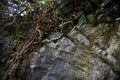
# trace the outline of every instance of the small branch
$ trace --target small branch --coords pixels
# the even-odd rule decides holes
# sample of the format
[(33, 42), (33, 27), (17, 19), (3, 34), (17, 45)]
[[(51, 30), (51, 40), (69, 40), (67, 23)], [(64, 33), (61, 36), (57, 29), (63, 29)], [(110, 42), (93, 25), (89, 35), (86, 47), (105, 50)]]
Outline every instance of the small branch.
[(68, 21), (66, 22), (65, 22), (59, 25), (60, 29), (61, 28), (65, 25), (69, 23), (73, 23), (73, 21)]
[(62, 34), (58, 35), (60, 36), (50, 39), (45, 39), (41, 42), (44, 43), (49, 43), (53, 41), (55, 41), (59, 39), (64, 35)]

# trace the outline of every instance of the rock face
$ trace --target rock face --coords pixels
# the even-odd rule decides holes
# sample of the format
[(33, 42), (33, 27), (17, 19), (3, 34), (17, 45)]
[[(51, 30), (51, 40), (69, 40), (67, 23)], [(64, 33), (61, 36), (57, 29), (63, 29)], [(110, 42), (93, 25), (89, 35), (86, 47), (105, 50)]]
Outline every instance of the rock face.
[[(19, 73), (25, 73), (18, 76), (20, 77), (17, 78), (20, 78), (24, 80), (116, 80), (120, 79), (119, 71), (120, 73), (119, 61), (117, 57), (115, 56), (119, 56), (118, 40), (116, 34), (118, 29), (117, 26), (118, 26), (117, 22), (113, 21), (112, 21), (110, 17), (105, 15), (102, 13), (96, 13), (100, 11), (99, 7), (96, 11), (92, 11), (88, 14), (84, 14), (83, 10), (79, 11), (79, 16), (77, 19), (77, 24), (70, 30), (66, 34), (66, 36), (61, 37), (59, 40), (44, 44), (42, 47), (40, 47), (38, 51), (32, 53), (32, 59), (31, 59), (26, 63), (27, 67), (23, 69), (26, 71), (22, 71), (22, 67), (19, 71)], [(49, 39), (57, 37), (62, 33), (56, 32), (50, 32), (52, 33), (48, 35)], [(60, 0), (57, 2), (60, 3), (59, 1), (63, 1), (65, 0)], [(89, 2), (85, 1), (88, 3), (92, 6)], [(62, 9), (66, 9), (66, 6), (65, 8)], [(25, 76), (23, 75), (26, 74)]]
[[(78, 11), (78, 16), (76, 19), (76, 23), (72, 28), (72, 29), (65, 33), (65, 37), (64, 34), (59, 40), (53, 41), (46, 43), (42, 46), (36, 51), (33, 52), (28, 60), (26, 59), (20, 66), (17, 75), (18, 80), (119, 80), (120, 78), (120, 59), (120, 51), (118, 45), (118, 40), (117, 36), (118, 26), (119, 25), (117, 21), (113, 21), (110, 16), (106, 15), (99, 5), (103, 5), (101, 0), (92, 0), (89, 2), (90, 0), (86, 0), (86, 2), (84, 1), (85, 3), (90, 5), (82, 5), (86, 8), (83, 11), (82, 9)], [(70, 13), (73, 9), (72, 5), (68, 5), (72, 4), (72, 0), (56, 0), (59, 1), (56, 3), (61, 11), (65, 9), (66, 12), (62, 13), (66, 14)], [(48, 37), (48, 39), (50, 39), (58, 37), (62, 33), (58, 32), (51, 32)], [(95, 9), (94, 10), (93, 6), (97, 6), (99, 8)], [(66, 10), (70, 7), (70, 11)], [(86, 10), (90, 10), (90, 14), (89, 11)], [(68, 4), (69, 1), (71, 2)], [(68, 26), (69, 28), (69, 25), (65, 25)], [(97, 1), (99, 2), (94, 2)], [(90, 4), (93, 3), (95, 4)], [(67, 6), (68, 8), (65, 7)], [(92, 9), (88, 9), (89, 8), (90, 8)]]

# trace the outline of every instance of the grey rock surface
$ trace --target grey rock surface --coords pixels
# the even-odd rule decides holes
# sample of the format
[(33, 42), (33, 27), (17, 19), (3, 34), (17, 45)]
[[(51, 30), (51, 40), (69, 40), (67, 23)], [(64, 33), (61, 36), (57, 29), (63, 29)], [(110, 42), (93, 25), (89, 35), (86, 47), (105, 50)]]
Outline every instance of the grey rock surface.
[[(77, 12), (80, 14), (76, 14), (80, 16), (78, 16), (76, 24), (72, 26), (72, 29), (67, 32), (61, 37), (58, 40), (45, 43), (37, 50), (32, 53), (31, 52), (30, 59), (22, 62), (18, 70), (17, 76), (18, 80), (120, 80), (120, 55), (120, 51), (118, 45), (117, 30), (118, 32), (117, 26), (118, 26), (117, 22), (110, 22), (113, 20), (108, 20), (108, 18), (112, 19), (104, 13), (95, 13), (101, 11), (103, 11), (99, 8), (102, 4), (102, 0), (87, 0), (84, 4), (85, 9)], [(59, 2), (55, 3), (57, 7), (62, 13), (66, 15), (71, 12), (74, 8), (73, 4), (72, 3), (73, 0), (56, 0)], [(47, 37), (48, 40), (59, 37), (60, 34), (63, 34), (58, 31), (54, 32), (51, 32)], [(5, 40), (0, 40), (0, 44), (4, 44), (1, 49), (4, 49), (5, 44)], [(97, 3), (99, 5), (94, 5)], [(67, 25), (66, 25), (66, 26), (70, 27)]]
[[(86, 5), (88, 6), (82, 5), (85, 6), (85, 15), (83, 11), (79, 11), (79, 16), (77, 24), (70, 30), (67, 30), (70, 32), (67, 32), (66, 36), (62, 36), (59, 40), (46, 43), (35, 52), (31, 53), (33, 54), (32, 58), (28, 63), (27, 67), (25, 68), (26, 76), (23, 77), (24, 80), (119, 80), (120, 78), (119, 71), (120, 73), (120, 67), (119, 60), (113, 55), (118, 55), (119, 57), (119, 49), (117, 44), (118, 40), (116, 36), (117, 30), (114, 28), (119, 25), (112, 26), (114, 25), (107, 23), (109, 16), (107, 16), (102, 13), (94, 13), (101, 10), (99, 9), (94, 9), (93, 6), (95, 6), (99, 7), (101, 3), (101, 0), (97, 1), (92, 0), (91, 2), (87, 1), (84, 3), (89, 5)], [(64, 0), (58, 0), (58, 2), (56, 3), (59, 10), (68, 9), (66, 8), (70, 6), (63, 7), (69, 3), (67, 3), (61, 5)], [(48, 39), (54, 38), (61, 34), (62, 33), (56, 32), (51, 32), (51, 33), (48, 37)], [(66, 12), (63, 11), (64, 14), (70, 13), (71, 9), (70, 7), (70, 11)], [(99, 4), (97, 5), (93, 5), (97, 3)], [(90, 14), (86, 13), (90, 11)], [(94, 4), (90, 4), (93, 3), (95, 3)], [(90, 8), (92, 9), (87, 9)], [(105, 16), (100, 16), (103, 15)]]

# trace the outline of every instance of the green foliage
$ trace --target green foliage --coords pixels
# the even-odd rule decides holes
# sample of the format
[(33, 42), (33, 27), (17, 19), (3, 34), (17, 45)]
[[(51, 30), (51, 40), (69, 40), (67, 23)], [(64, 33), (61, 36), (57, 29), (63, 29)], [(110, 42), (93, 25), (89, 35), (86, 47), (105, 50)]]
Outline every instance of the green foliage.
[(0, 8), (0, 10), (4, 10), (2, 11), (6, 10), (7, 6), (8, 5), (1, 5)]
[(41, 5), (47, 5), (51, 7), (51, 6), (50, 2), (53, 0), (37, 0), (37, 2)]
[(118, 40), (119, 44), (119, 48), (120, 46), (120, 26), (119, 24), (119, 29), (117, 33), (119, 41)]
[(37, 0), (37, 3), (41, 5), (41, 4), (45, 4), (45, 0)]
[(2, 3), (1, 1), (0, 6), (0, 13), (2, 11), (3, 12), (7, 9), (8, 5), (9, 4), (4, 4), (7, 2)]

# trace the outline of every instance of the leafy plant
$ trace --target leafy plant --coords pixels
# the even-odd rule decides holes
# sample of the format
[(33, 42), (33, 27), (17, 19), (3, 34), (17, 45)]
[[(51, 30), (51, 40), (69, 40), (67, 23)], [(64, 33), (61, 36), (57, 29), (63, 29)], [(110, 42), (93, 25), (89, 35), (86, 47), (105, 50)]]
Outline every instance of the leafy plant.
[(37, 1), (41, 6), (41, 4), (48, 5), (50, 8), (51, 6), (50, 2), (53, 0), (37, 0)]
[(119, 29), (117, 33), (119, 41), (118, 42), (120, 48), (120, 24), (119, 27), (118, 29)]

